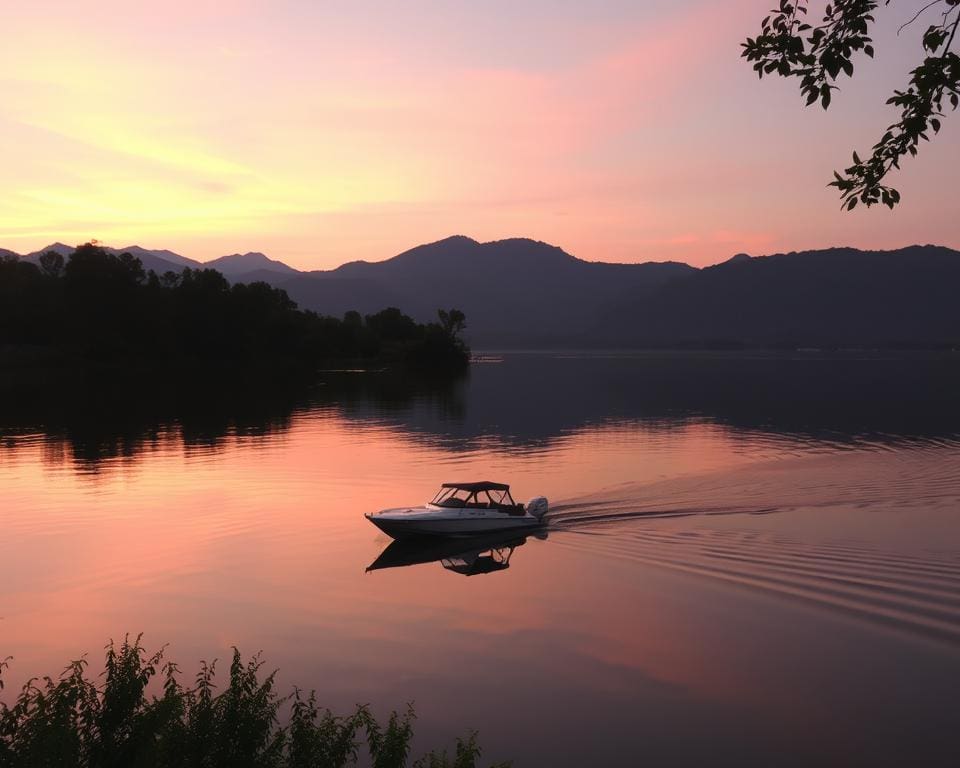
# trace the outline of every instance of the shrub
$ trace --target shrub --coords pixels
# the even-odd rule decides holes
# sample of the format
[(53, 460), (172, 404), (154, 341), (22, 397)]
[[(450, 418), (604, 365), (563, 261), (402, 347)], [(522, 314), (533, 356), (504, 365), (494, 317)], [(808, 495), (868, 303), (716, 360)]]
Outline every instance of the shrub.
[[(305, 696), (298, 688), (286, 697), (276, 693), (275, 672), (262, 676), (263, 661), (259, 654), (245, 663), (235, 648), (225, 689), (217, 694), (216, 663), (203, 663), (190, 688), (181, 684), (178, 665), (164, 660), (164, 651), (148, 654), (137, 639), (117, 646), (111, 641), (106, 647), (105, 667), (100, 685), (89, 680), (87, 660), (72, 661), (57, 679), (28, 680), (11, 707), (0, 702), (0, 767), (9, 768), (336, 768), (355, 764), (363, 747), (373, 768), (400, 768), (408, 763), (415, 716), (411, 707), (402, 714), (393, 712), (382, 726), (365, 705), (343, 717), (319, 706), (314, 691)], [(480, 753), (474, 732), (457, 740), (454, 757), (433, 750), (415, 762), (413, 768), (476, 768)], [(147, 692), (159, 674), (157, 694)], [(279, 715), (290, 705), (284, 725)], [(9, 664), (0, 660), (0, 673)]]

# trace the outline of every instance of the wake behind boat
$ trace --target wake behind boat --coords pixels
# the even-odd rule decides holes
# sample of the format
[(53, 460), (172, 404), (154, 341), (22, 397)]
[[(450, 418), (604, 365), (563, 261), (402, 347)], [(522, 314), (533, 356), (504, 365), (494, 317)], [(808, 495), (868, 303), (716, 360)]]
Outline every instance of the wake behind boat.
[(434, 498), (423, 506), (394, 508), (366, 514), (367, 518), (385, 533), (396, 539), (418, 536), (439, 536), (456, 537), (533, 528), (541, 525), (548, 508), (547, 498), (540, 496), (533, 498), (525, 505), (514, 501), (510, 494), (509, 485), (487, 481), (459, 483), (444, 483)]

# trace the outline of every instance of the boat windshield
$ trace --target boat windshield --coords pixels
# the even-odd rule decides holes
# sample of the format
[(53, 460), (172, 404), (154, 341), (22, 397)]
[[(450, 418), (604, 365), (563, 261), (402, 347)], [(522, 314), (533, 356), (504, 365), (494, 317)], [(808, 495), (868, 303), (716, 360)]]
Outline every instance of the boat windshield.
[(508, 490), (486, 489), (478, 491), (465, 488), (442, 488), (430, 503), (437, 506), (454, 508), (461, 507), (486, 508), (495, 508), (515, 505), (513, 500)]

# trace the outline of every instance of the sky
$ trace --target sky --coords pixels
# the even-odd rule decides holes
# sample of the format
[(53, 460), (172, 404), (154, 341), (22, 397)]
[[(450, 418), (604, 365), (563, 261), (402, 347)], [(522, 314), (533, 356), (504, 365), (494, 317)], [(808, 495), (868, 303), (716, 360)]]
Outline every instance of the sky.
[(960, 118), (948, 118), (940, 135), (893, 180), (904, 200), (896, 209), (841, 211), (837, 194), (824, 186), (858, 148), (864, 155), (897, 113), (883, 102), (919, 61), (921, 23), (895, 34), (921, 3), (905, 2), (878, 9), (877, 59), (856, 61), (855, 79), (842, 85), (829, 111), (804, 107), (795, 81), (758, 79), (738, 53), (741, 39), (755, 34), (771, 0), (657, 0), (393, 1), (385, 0), (169, 0), (159, 3), (0, 0), (0, 169), (0, 247), (26, 253), (55, 241), (166, 248), (202, 261), (235, 252), (260, 251), (300, 269), (328, 268), (353, 259), (382, 260), (418, 244), (461, 233), (483, 241), (524, 236), (550, 242), (583, 259), (625, 262), (677, 260), (703, 266), (745, 251), (754, 255), (839, 245), (881, 249), (928, 242), (960, 248), (960, 221), (953, 191), (960, 157)]

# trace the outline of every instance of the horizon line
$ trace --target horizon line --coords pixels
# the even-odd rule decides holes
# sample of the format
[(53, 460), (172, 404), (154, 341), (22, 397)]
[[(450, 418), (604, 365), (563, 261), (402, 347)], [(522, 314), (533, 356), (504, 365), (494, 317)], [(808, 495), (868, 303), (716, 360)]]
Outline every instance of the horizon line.
[(719, 265), (744, 255), (752, 259), (767, 258), (775, 256), (836, 250), (852, 250), (867, 253), (885, 253), (914, 248), (942, 248), (955, 251), (960, 250), (943, 244), (915, 242), (890, 248), (860, 248), (848, 245), (836, 245), (827, 247), (753, 254), (743, 251), (731, 255), (724, 259), (699, 266), (675, 259), (653, 260), (630, 262), (595, 260), (584, 258), (571, 253), (562, 247), (537, 238), (521, 236), (502, 238), (484, 241), (463, 234), (454, 234), (435, 240), (421, 243), (379, 260), (354, 259), (341, 262), (335, 266), (301, 269), (289, 265), (281, 259), (277, 259), (262, 251), (254, 250), (226, 254), (202, 261), (167, 248), (153, 248), (134, 243), (118, 247), (93, 238), (75, 245), (56, 240), (38, 249), (23, 254), (0, 245), (0, 250), (11, 253), (22, 259), (44, 253), (59, 246), (75, 249), (81, 246), (91, 244), (121, 253), (135, 248), (155, 254), (164, 252), (195, 262), (203, 268), (209, 268), (214, 262), (229, 258), (253, 255), (260, 256), (302, 274), (317, 272), (330, 272), (351, 264), (377, 264), (384, 263), (415, 250), (458, 239), (467, 240), (482, 246), (513, 241), (531, 242), (556, 249), (576, 260), (586, 263), (625, 266), (640, 266), (650, 264), (681, 264), (697, 270)]

